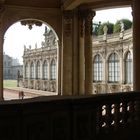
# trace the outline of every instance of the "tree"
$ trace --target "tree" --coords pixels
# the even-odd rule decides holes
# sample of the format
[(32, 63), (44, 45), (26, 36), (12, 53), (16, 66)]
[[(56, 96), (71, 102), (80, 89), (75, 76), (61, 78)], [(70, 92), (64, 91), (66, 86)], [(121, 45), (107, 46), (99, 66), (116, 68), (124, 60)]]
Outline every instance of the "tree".
[(98, 30), (98, 35), (103, 35), (104, 34), (103, 29), (106, 24), (108, 28), (107, 34), (112, 34), (113, 32), (113, 30), (114, 24), (109, 22), (110, 21), (106, 22), (105, 22), (101, 24)]
[(121, 30), (120, 22), (122, 21), (124, 24), (124, 30), (130, 29), (132, 26), (132, 22), (130, 20), (126, 19), (122, 19), (120, 20), (119, 20), (115, 23), (113, 32), (116, 33), (116, 32), (120, 32)]

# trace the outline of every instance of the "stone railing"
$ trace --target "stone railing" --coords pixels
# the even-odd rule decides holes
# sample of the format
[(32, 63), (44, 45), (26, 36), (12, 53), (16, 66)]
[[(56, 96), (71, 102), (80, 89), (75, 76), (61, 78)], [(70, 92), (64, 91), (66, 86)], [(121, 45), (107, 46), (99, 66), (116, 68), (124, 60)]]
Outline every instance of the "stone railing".
[[(112, 34), (107, 34), (107, 42), (112, 42), (121, 40), (120, 39), (120, 33), (114, 33)], [(132, 29), (132, 28), (124, 31), (124, 35), (123, 39), (132, 38), (132, 33), (133, 35)], [(100, 35), (98, 36), (93, 36), (93, 44), (95, 44), (103, 41), (103, 36), (105, 35)]]
[(57, 96), (39, 97), (30, 99), (7, 101), (0, 101), (0, 138), (3, 140), (65, 140), (101, 140), (105, 139), (112, 140), (130, 140), (135, 139), (140, 136), (140, 93), (134, 92), (127, 93), (101, 94), (90, 96)]

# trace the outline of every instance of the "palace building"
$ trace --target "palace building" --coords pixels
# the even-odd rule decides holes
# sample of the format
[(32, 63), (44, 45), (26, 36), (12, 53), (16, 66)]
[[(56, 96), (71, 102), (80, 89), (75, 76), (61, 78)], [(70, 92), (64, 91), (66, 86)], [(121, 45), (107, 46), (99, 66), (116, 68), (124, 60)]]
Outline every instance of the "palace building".
[(22, 86), (26, 88), (41, 90), (47, 91), (56, 92), (56, 88), (57, 84), (56, 79), (57, 81), (57, 48), (58, 46), (57, 41), (55, 35), (52, 30), (47, 29), (47, 27), (46, 26), (44, 36), (45, 38), (43, 42), (42, 43), (40, 48), (37, 48), (37, 44), (33, 50), (30, 45), (28, 49), (25, 45), (24, 47), (23, 62), (23, 84)]
[[(133, 60), (132, 58), (133, 54), (132, 33), (132, 29), (129, 29), (122, 32), (108, 35), (104, 33), (104, 35), (96, 36), (93, 37), (93, 52), (92, 50), (93, 56), (93, 94), (102, 93), (112, 93), (117, 92), (132, 91), (133, 89)], [(57, 87), (57, 61), (57, 44), (55, 35), (52, 30), (47, 30), (47, 27), (46, 27), (44, 35), (45, 38), (41, 45), (42, 45), (41, 48), (37, 48), (36, 44), (35, 49), (31, 49), (31, 46), (28, 48), (25, 46), (23, 58), (24, 65), (23, 67), (24, 71), (23, 78), (23, 82), (22, 86), (26, 88), (41, 90), (47, 91), (56, 92)]]
[(108, 35), (106, 34), (99, 36), (94, 36), (93, 39), (93, 85), (94, 93), (110, 93), (117, 92), (132, 91), (133, 89), (133, 46), (132, 29), (130, 29), (117, 33)]
[[(140, 0), (53, 0), (0, 0), (0, 102), (0, 136), (1, 140), (74, 140), (101, 140), (105, 139), (110, 140), (136, 140), (140, 135)], [(11, 100), (5, 101), (3, 86), (3, 52), (4, 34), (10, 26), (19, 21), (26, 25), (31, 29), (33, 25), (40, 26), (43, 24), (49, 25), (50, 30), (46, 29), (45, 33), (48, 33), (52, 39), (51, 42), (47, 41), (47, 35), (40, 48), (36, 46), (34, 50), (30, 47), (25, 47), (23, 56), (24, 64), (23, 74), (25, 87), (55, 91), (59, 95), (53, 96), (44, 96), (27, 99)], [(127, 6), (132, 7), (133, 25), (133, 30), (121, 31), (120, 33), (111, 35), (106, 34), (107, 28), (104, 28), (104, 35), (93, 39), (92, 26), (97, 9), (103, 9), (121, 7)], [(118, 93), (98, 94), (92, 94), (94, 93), (116, 92), (116, 90), (122, 91)], [(56, 39), (52, 35), (54, 32)], [(49, 85), (45, 86), (45, 81)], [(19, 51), (17, 46), (17, 53)]]

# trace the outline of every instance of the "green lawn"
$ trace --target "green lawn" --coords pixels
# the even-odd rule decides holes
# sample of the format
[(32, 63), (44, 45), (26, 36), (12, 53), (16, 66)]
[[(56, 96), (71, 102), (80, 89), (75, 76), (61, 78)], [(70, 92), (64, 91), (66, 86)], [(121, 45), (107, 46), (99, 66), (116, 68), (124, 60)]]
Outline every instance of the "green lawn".
[(3, 83), (3, 87), (6, 88), (13, 88), (17, 87), (17, 80), (4, 80)]

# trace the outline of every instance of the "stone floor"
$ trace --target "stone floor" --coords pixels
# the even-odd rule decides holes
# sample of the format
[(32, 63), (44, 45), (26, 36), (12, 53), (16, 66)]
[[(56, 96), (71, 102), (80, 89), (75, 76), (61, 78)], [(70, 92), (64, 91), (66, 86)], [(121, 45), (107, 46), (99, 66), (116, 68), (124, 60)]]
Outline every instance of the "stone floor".
[(4, 100), (8, 100), (19, 99), (19, 92), (22, 91), (24, 92), (24, 99), (27, 98), (31, 98), (39, 96), (46, 96), (53, 95), (57, 95), (57, 93), (53, 92), (44, 91), (38, 90), (29, 89), (25, 88), (18, 88), (18, 87), (14, 89), (5, 89), (3, 90), (4, 92), (3, 91), (4, 95)]

